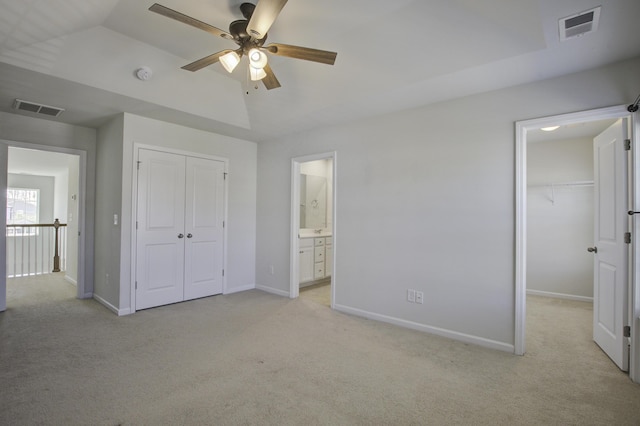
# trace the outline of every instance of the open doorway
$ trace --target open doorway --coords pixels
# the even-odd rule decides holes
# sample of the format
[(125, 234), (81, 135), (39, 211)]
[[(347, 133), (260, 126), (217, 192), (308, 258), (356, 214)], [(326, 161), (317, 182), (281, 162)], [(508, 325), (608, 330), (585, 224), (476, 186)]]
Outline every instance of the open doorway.
[[(63, 293), (80, 298), (86, 298), (84, 274), (84, 197), (86, 152), (72, 149), (44, 147), (37, 145), (5, 141), (6, 159), (3, 187), (7, 195), (5, 214), (5, 235), (2, 243), (5, 256), (3, 275), (0, 285), (0, 295), (3, 310), (12, 297), (7, 290), (7, 281), (31, 280), (33, 285), (24, 288), (43, 286), (49, 289), (53, 282), (56, 287), (69, 287)], [(25, 300), (25, 295), (20, 291), (21, 299)], [(40, 291), (33, 294), (46, 294)]]
[(304, 296), (333, 308), (335, 299), (335, 244), (336, 154), (335, 152), (294, 158), (292, 162), (292, 184), (291, 237), (290, 298), (296, 298), (303, 294)]
[(607, 119), (530, 130), (527, 135), (527, 270), (526, 281), (527, 331), (526, 335), (528, 352), (532, 354), (543, 353), (557, 365), (565, 365), (578, 359), (599, 364), (607, 372), (611, 366), (606, 356), (593, 344), (594, 286), (594, 255), (586, 249), (594, 245), (595, 188), (594, 181), (594, 139), (615, 123), (617, 119)]
[[(598, 234), (599, 215), (604, 186), (608, 181), (599, 174), (599, 153), (593, 160), (585, 159), (587, 150), (593, 150), (593, 137), (613, 122), (618, 122), (621, 128), (629, 129), (630, 113), (623, 107), (610, 108), (532, 120), (517, 123), (516, 154), (516, 201), (516, 321), (515, 354), (524, 354), (527, 293), (585, 302), (593, 299), (596, 311), (592, 318), (598, 317), (598, 302), (603, 300), (603, 293), (598, 290), (598, 280), (603, 278), (597, 267), (600, 261), (583, 257), (590, 247), (589, 257), (594, 254), (593, 244)], [(547, 164), (532, 166), (529, 161), (542, 156), (540, 151), (545, 141), (562, 135), (562, 130), (554, 136), (540, 136), (539, 129), (560, 126), (567, 134), (552, 147), (555, 151), (568, 149), (573, 159), (554, 172), (550, 165), (554, 160), (546, 156)], [(627, 231), (627, 192), (623, 189), (630, 181), (626, 171), (623, 137), (618, 137), (618, 143), (622, 154), (616, 164), (625, 163), (619, 172), (614, 173), (623, 183), (610, 192), (624, 193), (622, 202), (614, 213), (614, 222), (624, 223)], [(624, 293), (629, 298), (620, 305), (624, 308), (616, 311), (616, 333), (623, 336), (623, 324), (630, 324), (628, 304), (631, 304), (633, 290), (631, 274), (624, 282)], [(552, 222), (563, 222), (573, 218), (572, 229), (564, 229), (556, 233), (588, 233), (586, 239), (555, 234), (555, 242), (540, 238), (540, 230), (551, 226)], [(553, 261), (553, 266), (541, 271), (536, 269), (544, 255)], [(554, 283), (554, 274), (572, 275), (576, 280), (567, 279)], [(595, 174), (592, 179), (588, 173), (588, 161), (596, 161)], [(552, 210), (555, 217), (544, 217), (539, 211)], [(559, 254), (553, 255), (554, 250), (560, 250), (563, 256), (573, 257), (573, 260), (559, 258)], [(629, 268), (625, 261), (621, 267), (627, 276)], [(562, 245), (574, 244), (570, 251)], [(583, 136), (569, 133), (582, 131)], [(582, 162), (576, 159), (582, 151)], [(591, 207), (586, 212), (578, 210), (584, 210), (590, 203)], [(596, 320), (592, 328), (595, 337)], [(623, 231), (615, 235), (624, 235)], [(589, 275), (589, 266), (593, 272)]]
[(527, 294), (589, 303), (593, 303), (593, 255), (586, 250), (593, 245), (594, 207), (594, 176), (593, 139), (616, 122), (615, 118), (560, 126), (550, 126), (543, 129), (532, 129), (527, 135)]

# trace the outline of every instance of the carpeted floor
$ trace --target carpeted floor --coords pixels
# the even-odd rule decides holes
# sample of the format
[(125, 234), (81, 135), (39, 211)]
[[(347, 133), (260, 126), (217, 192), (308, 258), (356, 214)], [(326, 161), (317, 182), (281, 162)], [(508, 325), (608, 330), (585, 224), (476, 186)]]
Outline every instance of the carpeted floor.
[(292, 300), (253, 290), (232, 295), (212, 297), (143, 311), (120, 319), (93, 300), (74, 300), (74, 288), (62, 280), (43, 279), (24, 282), (9, 280), (8, 310), (0, 315), (0, 425), (11, 425), (415, 425), (640, 425), (640, 386), (631, 382), (590, 339), (590, 304), (534, 297), (528, 298), (528, 353), (521, 357), (338, 313), (315, 301), (303, 298)]

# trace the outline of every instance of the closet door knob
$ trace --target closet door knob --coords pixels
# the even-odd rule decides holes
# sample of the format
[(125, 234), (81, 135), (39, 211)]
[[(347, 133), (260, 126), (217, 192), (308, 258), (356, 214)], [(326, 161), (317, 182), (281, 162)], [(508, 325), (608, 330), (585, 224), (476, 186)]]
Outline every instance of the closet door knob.
[(190, 233), (188, 233), (187, 236), (187, 238), (192, 238), (193, 235)]
[(185, 236), (181, 233), (179, 235), (178, 233), (178, 238), (181, 239)]
[(587, 248), (587, 250), (588, 252), (597, 253), (598, 249), (597, 251), (597, 247), (591, 247)]

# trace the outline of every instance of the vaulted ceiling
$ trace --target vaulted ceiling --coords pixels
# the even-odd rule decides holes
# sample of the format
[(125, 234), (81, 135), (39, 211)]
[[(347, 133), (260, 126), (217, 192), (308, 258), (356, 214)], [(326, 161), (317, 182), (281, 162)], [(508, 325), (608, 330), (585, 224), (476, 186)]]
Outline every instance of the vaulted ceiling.
[[(182, 66), (217, 51), (235, 47), (235, 43), (148, 11), (155, 0), (0, 0), (0, 111), (13, 112), (12, 105), (16, 98), (64, 108), (66, 112), (53, 120), (94, 127), (122, 111), (259, 142), (292, 133), (580, 71), (640, 55), (640, 38), (634, 33), (640, 13), (640, 2), (636, 0), (363, 0), (289, 0), (267, 36), (270, 41), (339, 52), (334, 66), (270, 55), (269, 62), (283, 87), (268, 91), (260, 84), (248, 81), (244, 66), (229, 74), (218, 63), (196, 72), (181, 70)], [(239, 0), (158, 0), (163, 5), (225, 30), (231, 21), (242, 18)], [(602, 5), (599, 28), (595, 32), (563, 42), (559, 40), (558, 19)], [(149, 66), (154, 73), (147, 82), (135, 78), (135, 71), (142, 66)]]

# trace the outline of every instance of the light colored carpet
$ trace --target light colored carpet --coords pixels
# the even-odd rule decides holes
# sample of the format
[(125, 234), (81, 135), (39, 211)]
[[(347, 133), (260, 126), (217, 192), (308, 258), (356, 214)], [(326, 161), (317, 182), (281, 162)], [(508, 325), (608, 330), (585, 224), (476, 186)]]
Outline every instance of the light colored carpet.
[(529, 297), (528, 354), (520, 357), (339, 313), (306, 299), (290, 300), (254, 290), (226, 296), (219, 296), (143, 311), (120, 319), (94, 301), (73, 300), (74, 289), (62, 280), (33, 280), (28, 286), (15, 279), (9, 283), (9, 309), (0, 315), (0, 424), (7, 425), (377, 425), (640, 425), (640, 386), (632, 383), (590, 340), (591, 309), (588, 304)]

